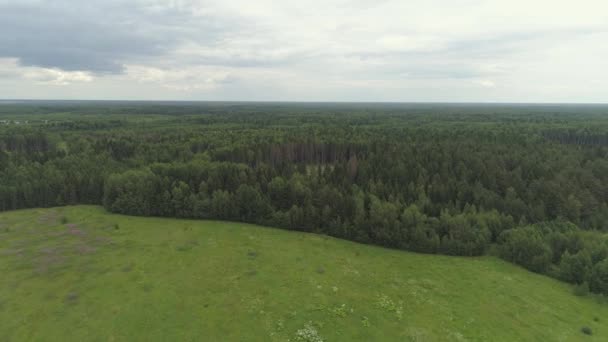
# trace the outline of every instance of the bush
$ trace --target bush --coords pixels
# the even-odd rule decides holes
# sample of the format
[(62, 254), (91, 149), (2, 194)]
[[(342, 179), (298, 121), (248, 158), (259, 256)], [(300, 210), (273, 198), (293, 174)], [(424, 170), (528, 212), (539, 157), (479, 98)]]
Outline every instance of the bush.
[(584, 334), (588, 335), (592, 335), (593, 334), (592, 329), (586, 326), (585, 326), (581, 328), (581, 332)]
[(591, 257), (587, 250), (583, 250), (575, 254), (571, 254), (567, 251), (562, 255), (560, 264), (559, 265), (561, 279), (567, 282), (579, 284), (583, 283), (584, 279), (591, 273), (592, 263)]
[(589, 286), (587, 282), (583, 282), (582, 284), (576, 285), (575, 286), (573, 290), (574, 295), (579, 296), (587, 296), (589, 293)]
[(65, 224), (68, 223), (68, 218), (66, 216), (62, 216), (60, 220), (61, 224)]
[(594, 265), (591, 271), (590, 281), (590, 288), (595, 292), (601, 293), (608, 296), (608, 257)]

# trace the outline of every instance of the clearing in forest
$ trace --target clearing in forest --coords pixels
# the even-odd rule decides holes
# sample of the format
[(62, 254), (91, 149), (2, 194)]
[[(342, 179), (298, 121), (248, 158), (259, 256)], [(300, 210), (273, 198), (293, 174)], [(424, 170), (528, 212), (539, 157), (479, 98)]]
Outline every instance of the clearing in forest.
[[(61, 208), (26, 210), (0, 213), (0, 336), (2, 341), (225, 341), (229, 340), (268, 341), (516, 341), (608, 341), (608, 304), (595, 297), (576, 297), (571, 286), (491, 257), (469, 258), (417, 254), (358, 244), (317, 235), (293, 232), (239, 223), (131, 217), (109, 214), (98, 206), (77, 206)], [(583, 326), (589, 328), (592, 335), (582, 333)]]

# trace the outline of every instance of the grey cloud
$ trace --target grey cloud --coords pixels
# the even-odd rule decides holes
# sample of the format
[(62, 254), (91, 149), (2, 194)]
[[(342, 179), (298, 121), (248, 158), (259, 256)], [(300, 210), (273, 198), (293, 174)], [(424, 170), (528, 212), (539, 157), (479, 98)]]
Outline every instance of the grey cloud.
[[(532, 5), (524, 1), (493, 1), (481, 7), (478, 1), (434, 1), (414, 6), (398, 0), (339, 0), (302, 2), (193, 0), (0, 0), (0, 93), (10, 97), (60, 97), (71, 96), (119, 98), (157, 98), (197, 96), (204, 98), (261, 99), (286, 97), (292, 99), (348, 99), (407, 99), (419, 93), (422, 99), (456, 99), (460, 96), (485, 100), (485, 94), (467, 86), (477, 82), (495, 83), (504, 99), (514, 96), (560, 99), (565, 95), (589, 92), (589, 98), (605, 99), (606, 65), (606, 5), (597, 1), (595, 6), (564, 5), (553, 11), (550, 6)], [(82, 80), (92, 79), (78, 87), (37, 87), (41, 83), (54, 84)], [(505, 8), (521, 14), (520, 18), (506, 19)], [(60, 70), (41, 70), (25, 67), (55, 68)], [(190, 95), (182, 95), (181, 89), (187, 89)]]
[(576, 39), (587, 35), (606, 32), (604, 28), (584, 28), (549, 30), (539, 30), (501, 34), (488, 37), (482, 37), (474, 39), (452, 41), (442, 52), (454, 55), (460, 55), (473, 57), (480, 56), (488, 56), (495, 57), (522, 51), (530, 51), (545, 48), (547, 43), (555, 39), (558, 39), (565, 43), (570, 39)]
[(565, 45), (569, 39), (576, 39), (588, 35), (607, 32), (602, 28), (547, 30), (498, 34), (484, 37), (482, 33), (479, 38), (447, 40), (445, 44), (438, 48), (430, 50), (361, 52), (348, 54), (350, 58), (357, 58), (364, 62), (368, 61), (375, 62), (382, 66), (370, 71), (368, 76), (381, 75), (388, 79), (473, 79), (501, 73), (501, 70), (482, 70), (477, 66), (484, 61), (508, 58), (523, 51), (543, 50), (554, 39), (560, 39)]
[[(594, 28), (585, 28), (550, 30), (535, 30), (520, 32), (512, 32), (499, 34), (487, 35), (479, 33), (477, 37), (471, 38), (461, 38), (447, 39), (446, 43), (443, 47), (431, 50), (412, 51), (402, 52), (398, 51), (391, 53), (396, 56), (421, 56), (432, 57), (445, 56), (456, 57), (460, 55), (464, 57), (487, 56), (503, 56), (523, 50), (529, 50), (535, 47), (543, 48), (553, 39), (558, 39), (565, 42), (569, 39), (576, 39), (588, 35), (607, 32), (605, 28), (600, 27)], [(383, 53), (370, 53), (362, 56), (365, 57), (373, 57)]]
[(400, 74), (401, 78), (420, 79), (467, 79), (479, 77), (483, 75), (477, 70), (472, 69), (470, 66), (440, 66), (436, 67), (431, 67), (417, 68), (409, 70), (407, 69)]
[(193, 39), (211, 43), (217, 40), (222, 31), (221, 25), (210, 18), (194, 18), (188, 10), (169, 8), (151, 9), (140, 2), (122, 3), (107, 1), (56, 1), (34, 4), (20, 4), (0, 3), (0, 57), (9, 57), (18, 58), (20, 65), (54, 68), (70, 71), (79, 70), (100, 73), (121, 73), (125, 62), (150, 58), (157, 58), (168, 54), (185, 40)]
[(227, 53), (222, 56), (215, 56), (201, 55), (187, 56), (180, 60), (183, 63), (195, 65), (202, 65), (219, 66), (248, 68), (255, 67), (271, 67), (284, 66), (295, 63), (303, 57), (300, 55), (291, 54), (276, 58), (268, 58), (263, 55), (255, 56), (249, 56), (238, 54), (233, 54)]
[(5, 79), (12, 78), (13, 78), (17, 76), (14, 72), (7, 71), (1, 70), (0, 71), (0, 79), (7, 78)]

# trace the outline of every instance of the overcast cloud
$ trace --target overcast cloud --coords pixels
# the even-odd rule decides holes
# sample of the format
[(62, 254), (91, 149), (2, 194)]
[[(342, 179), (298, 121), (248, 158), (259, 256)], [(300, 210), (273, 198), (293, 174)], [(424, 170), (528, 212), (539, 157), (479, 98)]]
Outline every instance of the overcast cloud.
[(441, 0), (412, 1), (406, 0), (310, 0), (306, 1), (236, 0), (211, 1), (185, 0), (164, 1), (150, 0), (121, 1), (111, 0), (0, 0), (0, 98), (194, 100), (366, 101), (563, 102), (608, 102), (608, 3), (597, 0), (563, 1), (534, 0)]

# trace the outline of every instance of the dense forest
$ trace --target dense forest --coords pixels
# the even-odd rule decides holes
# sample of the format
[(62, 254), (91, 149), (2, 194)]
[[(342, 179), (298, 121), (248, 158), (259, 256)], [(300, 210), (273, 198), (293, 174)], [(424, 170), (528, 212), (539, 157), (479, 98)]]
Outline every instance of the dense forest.
[(0, 210), (80, 204), (99, 204), (113, 212), (132, 215), (231, 220), (328, 235), (360, 242), (419, 252), (469, 256), (491, 253), (534, 271), (573, 283), (593, 292), (608, 294), (608, 106), (563, 105), (317, 104), (245, 103), (158, 103), (28, 102), (0, 105)]

